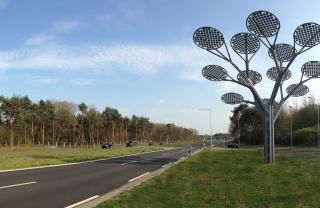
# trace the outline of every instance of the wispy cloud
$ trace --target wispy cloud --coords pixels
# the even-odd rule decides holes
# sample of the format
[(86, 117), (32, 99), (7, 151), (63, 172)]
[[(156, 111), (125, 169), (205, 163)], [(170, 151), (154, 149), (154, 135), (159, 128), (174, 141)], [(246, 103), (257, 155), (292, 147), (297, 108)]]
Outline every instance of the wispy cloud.
[(24, 78), (26, 82), (34, 84), (55, 84), (60, 82), (60, 80), (59, 79), (43, 76), (26, 75), (23, 75), (23, 79)]
[[(0, 52), (0, 69), (5, 70), (15, 69), (30, 70), (84, 70), (107, 71), (120, 70), (135, 74), (143, 75), (152, 74), (160, 70), (170, 68), (173, 70), (177, 70), (178, 76), (188, 78), (192, 77), (188, 73), (195, 75), (195, 71), (200, 74), (200, 70), (203, 65), (210, 63), (210, 59), (201, 53), (193, 47), (182, 45), (141, 45), (137, 44), (121, 45), (103, 45), (88, 45), (76, 47), (59, 46), (35, 47), (26, 47), (11, 51), (4, 51)], [(194, 70), (184, 70), (188, 68)]]
[(55, 22), (52, 27), (51, 30), (56, 33), (64, 33), (72, 31), (79, 28), (82, 24), (80, 22), (72, 20), (68, 20), (70, 21), (63, 21)]
[(83, 78), (76, 78), (69, 80), (70, 83), (74, 85), (81, 86), (88, 86), (93, 84), (95, 82), (91, 79)]
[(59, 35), (70, 32), (79, 28), (83, 25), (83, 24), (77, 21), (71, 20), (69, 21), (59, 21), (52, 24), (52, 26), (45, 31), (41, 33), (32, 36), (25, 41), (25, 45), (30, 46), (37, 46), (53, 42), (58, 39)]
[(57, 37), (53, 35), (38, 34), (34, 36), (33, 36), (30, 38), (26, 40), (25, 44), (30, 46), (33, 45), (41, 45), (49, 42), (55, 39)]
[(8, 0), (0, 0), (0, 9), (4, 9), (7, 5)]
[(159, 100), (159, 104), (164, 104), (165, 102), (161, 97)]

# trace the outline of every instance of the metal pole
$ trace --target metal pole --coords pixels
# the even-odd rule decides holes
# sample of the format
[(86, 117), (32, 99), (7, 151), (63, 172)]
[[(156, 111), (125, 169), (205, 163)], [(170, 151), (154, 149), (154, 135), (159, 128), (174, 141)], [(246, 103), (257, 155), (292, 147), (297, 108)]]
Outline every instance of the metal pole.
[(291, 147), (293, 147), (292, 130), (292, 124), (293, 126), (292, 121), (292, 108), (293, 107), (289, 106), (290, 110), (290, 135)]
[(318, 100), (318, 148), (320, 148), (320, 140), (319, 127), (319, 98)]
[(240, 134), (239, 125), (239, 121), (240, 119), (238, 115), (238, 143), (240, 147)]
[[(212, 133), (212, 129), (211, 116), (211, 108), (209, 109), (210, 115), (210, 126), (211, 140), (211, 148), (213, 146), (213, 142)], [(319, 115), (319, 114), (318, 113), (318, 115)], [(318, 139), (318, 141), (319, 141), (319, 140)]]
[(210, 119), (210, 133), (211, 147), (213, 146), (213, 140), (212, 129), (212, 125), (211, 112), (211, 108), (206, 108), (204, 109), (199, 109), (197, 110), (209, 111)]

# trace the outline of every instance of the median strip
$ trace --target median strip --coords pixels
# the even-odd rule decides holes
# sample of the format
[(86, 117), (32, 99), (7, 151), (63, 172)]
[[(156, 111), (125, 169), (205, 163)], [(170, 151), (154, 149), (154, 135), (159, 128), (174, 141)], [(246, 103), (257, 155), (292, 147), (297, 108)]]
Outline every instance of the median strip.
[(27, 183), (22, 183), (18, 184), (10, 185), (0, 187), (0, 189), (4, 189), (14, 187), (28, 185), (38, 183), (36, 182), (25, 182)]
[(99, 195), (95, 195), (95, 196), (89, 198), (76, 203), (68, 206), (64, 208), (72, 208), (80, 205), (90, 201), (99, 197)]
[(131, 182), (144, 176), (149, 174), (151, 172), (146, 172), (148, 173), (145, 173), (139, 176), (129, 180), (129, 182)]

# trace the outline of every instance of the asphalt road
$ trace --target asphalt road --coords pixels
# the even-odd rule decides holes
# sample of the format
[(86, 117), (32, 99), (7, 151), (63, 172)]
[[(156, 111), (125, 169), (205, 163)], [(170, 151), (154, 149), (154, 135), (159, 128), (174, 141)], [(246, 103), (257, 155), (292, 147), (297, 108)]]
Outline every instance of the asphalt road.
[[(35, 169), (7, 172), (0, 172), (0, 208), (13, 208), (17, 207), (30, 208), (53, 208), (68, 207), (87, 199), (100, 196), (121, 186), (142, 175), (160, 168), (164, 165), (178, 160), (183, 157), (187, 156), (188, 152), (187, 148), (180, 148), (176, 149), (135, 155), (87, 163), (64, 166)], [(199, 150), (202, 146), (194, 146), (193, 151)]]

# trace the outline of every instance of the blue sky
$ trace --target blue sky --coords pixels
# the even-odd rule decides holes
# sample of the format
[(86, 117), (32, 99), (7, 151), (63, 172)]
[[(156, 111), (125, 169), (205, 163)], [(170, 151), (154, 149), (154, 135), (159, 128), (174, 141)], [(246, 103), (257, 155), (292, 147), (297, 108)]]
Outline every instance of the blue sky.
[[(220, 64), (228, 68), (226, 64), (196, 46), (192, 40), (193, 31), (202, 26), (211, 26), (223, 31), (227, 43), (235, 33), (246, 31), (245, 22), (248, 15), (257, 10), (266, 10), (275, 14), (281, 20), (280, 42), (292, 44), (292, 34), (295, 28), (305, 22), (320, 22), (319, 3), (315, 0), (310, 0), (302, 2), (285, 0), (258, 1), (204, 0), (195, 1), (175, 0), (159, 0), (155, 1), (139, 0), (32, 0), (25, 1), (12, 0), (0, 0), (0, 78), (1, 94), (6, 96), (19, 95), (27, 95), (34, 101), (41, 99), (68, 100), (77, 103), (84, 101), (100, 110), (107, 106), (119, 109), (121, 114), (129, 116), (133, 114), (147, 116), (154, 122), (172, 122), (185, 127), (196, 128), (201, 133), (209, 133), (209, 114), (197, 109), (202, 108), (213, 108), (213, 132), (223, 132), (227, 130), (230, 111), (233, 107), (223, 104), (220, 99), (221, 95), (228, 91), (241, 92), (247, 99), (251, 99), (250, 94), (240, 87), (220, 82), (210, 82), (201, 77), (201, 69), (207, 64)], [(305, 54), (293, 66), (291, 70), (296, 74), (288, 84), (296, 83), (301, 65), (308, 60), (320, 60), (320, 46)], [(252, 67), (263, 75), (273, 64), (262, 48), (252, 62)], [(265, 77), (265, 81), (258, 86), (258, 90), (267, 96), (273, 83)], [(316, 96), (320, 86), (313, 80), (309, 85), (311, 93)], [(296, 99), (291, 102), (300, 102)]]

